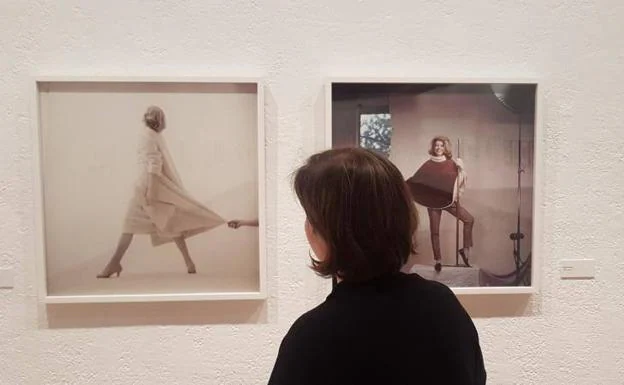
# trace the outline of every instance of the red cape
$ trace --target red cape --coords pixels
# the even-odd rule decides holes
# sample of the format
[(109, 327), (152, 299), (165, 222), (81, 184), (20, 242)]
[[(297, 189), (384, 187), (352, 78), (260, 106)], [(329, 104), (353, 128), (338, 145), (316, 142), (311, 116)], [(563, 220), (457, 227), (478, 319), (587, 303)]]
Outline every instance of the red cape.
[(451, 160), (447, 160), (440, 162), (428, 160), (419, 168), (413, 176), (406, 181), (415, 202), (428, 208), (443, 209), (452, 205), (454, 198), (454, 190), (458, 174), (457, 165)]

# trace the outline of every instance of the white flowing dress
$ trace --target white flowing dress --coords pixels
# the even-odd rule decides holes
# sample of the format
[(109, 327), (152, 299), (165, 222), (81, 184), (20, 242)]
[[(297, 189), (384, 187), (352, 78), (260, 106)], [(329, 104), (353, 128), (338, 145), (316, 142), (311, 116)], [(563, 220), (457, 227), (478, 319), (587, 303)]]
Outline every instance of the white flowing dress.
[[(173, 241), (177, 236), (187, 238), (208, 231), (225, 223), (225, 219), (196, 200), (186, 191), (178, 174), (163, 138), (161, 134), (145, 127), (141, 135), (138, 151), (139, 173), (136, 183), (133, 196), (128, 205), (123, 227), (123, 232), (137, 234), (151, 234), (152, 245), (157, 246)], [(154, 201), (148, 204), (147, 200), (149, 173), (153, 177), (155, 190)]]

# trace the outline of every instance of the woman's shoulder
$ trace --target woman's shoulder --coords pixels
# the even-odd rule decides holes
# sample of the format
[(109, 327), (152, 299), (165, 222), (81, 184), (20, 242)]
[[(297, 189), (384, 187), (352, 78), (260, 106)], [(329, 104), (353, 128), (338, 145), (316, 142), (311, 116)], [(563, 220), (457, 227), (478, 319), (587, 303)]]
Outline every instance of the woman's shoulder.
[(147, 127), (143, 129), (143, 136), (146, 138), (153, 140), (158, 140), (158, 139), (161, 135), (161, 134)]
[(148, 128), (144, 128), (141, 133), (140, 137), (140, 141), (143, 147), (155, 148), (158, 147), (159, 143), (161, 139), (160, 138), (161, 134), (158, 133)]
[(430, 291), (430, 292), (437, 293), (442, 295), (452, 293), (452, 290), (446, 285), (440, 282), (433, 280), (427, 279), (416, 273), (401, 273), (400, 275), (405, 283), (414, 289)]
[(323, 320), (330, 319), (332, 310), (331, 309), (327, 302), (322, 302), (311, 309), (306, 311), (297, 318), (293, 323), (292, 328), (296, 330), (305, 328), (311, 325), (319, 325)]
[(289, 350), (304, 346), (310, 347), (316, 344), (324, 345), (328, 342), (323, 340), (323, 326), (327, 321), (331, 320), (331, 316), (328, 311), (329, 310), (325, 303), (323, 303), (309, 310), (297, 317), (288, 330), (282, 341), (281, 345), (282, 349)]
[(455, 294), (450, 287), (443, 283), (435, 280), (425, 278), (415, 273), (409, 273), (411, 274), (406, 274), (410, 279), (413, 284), (420, 289), (431, 293), (431, 294), (443, 296), (451, 297), (455, 298)]
[(463, 308), (457, 297), (450, 287), (440, 282), (424, 278), (416, 273), (404, 274), (404, 289), (409, 299), (418, 302), (420, 306), (429, 306), (435, 312), (458, 311), (463, 312)]

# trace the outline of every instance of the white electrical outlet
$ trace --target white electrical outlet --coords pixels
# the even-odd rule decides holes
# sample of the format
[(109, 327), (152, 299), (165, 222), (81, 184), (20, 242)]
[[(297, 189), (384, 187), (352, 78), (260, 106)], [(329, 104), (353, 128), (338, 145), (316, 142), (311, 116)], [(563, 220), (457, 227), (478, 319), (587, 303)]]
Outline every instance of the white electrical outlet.
[(572, 279), (576, 278), (579, 279), (589, 279), (594, 278), (595, 270), (595, 259), (577, 259), (569, 260), (561, 260), (560, 264), (560, 268), (561, 278)]

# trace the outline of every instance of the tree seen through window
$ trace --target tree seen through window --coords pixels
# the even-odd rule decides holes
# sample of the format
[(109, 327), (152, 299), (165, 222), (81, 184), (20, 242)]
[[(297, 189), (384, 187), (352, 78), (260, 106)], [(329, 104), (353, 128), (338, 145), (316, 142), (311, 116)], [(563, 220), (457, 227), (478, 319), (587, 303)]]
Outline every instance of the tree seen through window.
[(360, 122), (359, 145), (364, 148), (375, 150), (387, 156), (390, 156), (391, 146), (391, 137), (392, 133), (391, 118), (390, 113), (376, 113), (372, 114), (360, 114)]

